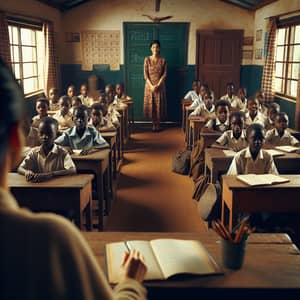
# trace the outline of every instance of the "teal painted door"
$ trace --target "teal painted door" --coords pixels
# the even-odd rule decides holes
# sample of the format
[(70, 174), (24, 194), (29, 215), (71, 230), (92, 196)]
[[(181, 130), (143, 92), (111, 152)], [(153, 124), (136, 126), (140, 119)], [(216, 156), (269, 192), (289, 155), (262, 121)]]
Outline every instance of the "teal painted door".
[(152, 40), (157, 39), (161, 42), (161, 56), (165, 57), (167, 61), (167, 74), (166, 85), (167, 95), (168, 117), (168, 121), (179, 121), (181, 116), (180, 105), (180, 101), (186, 91), (183, 84), (184, 80), (184, 75), (186, 71), (188, 31), (189, 27), (189, 23), (124, 23), (124, 38), (125, 78), (126, 91), (134, 100), (135, 119), (139, 121), (145, 120), (143, 114), (143, 102), (145, 81), (143, 75), (143, 65), (145, 57), (151, 55), (149, 47)]

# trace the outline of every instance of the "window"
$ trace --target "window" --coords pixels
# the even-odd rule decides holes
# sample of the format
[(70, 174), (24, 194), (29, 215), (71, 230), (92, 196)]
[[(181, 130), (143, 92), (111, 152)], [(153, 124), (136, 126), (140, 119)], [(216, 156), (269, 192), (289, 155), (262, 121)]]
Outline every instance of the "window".
[(9, 31), (10, 47), (12, 63), (12, 68), (16, 78), (23, 89), (25, 96), (43, 90), (43, 61), (42, 54), (43, 52), (41, 47), (43, 43), (42, 40), (43, 37), (41, 28), (32, 27), (23, 24), (19, 24), (16, 22), (9, 22)]
[(294, 25), (283, 27), (278, 29), (277, 34), (277, 41), (275, 61), (275, 90), (277, 94), (290, 98), (295, 99), (297, 96), (297, 88), (299, 76), (300, 54), (300, 25)]

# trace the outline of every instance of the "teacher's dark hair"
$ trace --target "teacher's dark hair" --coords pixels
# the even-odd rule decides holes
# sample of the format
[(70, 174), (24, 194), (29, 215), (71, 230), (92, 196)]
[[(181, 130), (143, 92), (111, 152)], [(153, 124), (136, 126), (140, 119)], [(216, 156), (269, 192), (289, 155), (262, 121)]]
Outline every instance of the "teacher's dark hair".
[(150, 47), (149, 47), (151, 50), (152, 45), (157, 44), (160, 48), (160, 44), (159, 40), (154, 40), (150, 43)]
[(0, 161), (2, 161), (6, 150), (8, 139), (10, 135), (12, 127), (19, 123), (22, 119), (24, 115), (24, 98), (23, 93), (11, 71), (7, 67), (0, 57), (0, 142)]

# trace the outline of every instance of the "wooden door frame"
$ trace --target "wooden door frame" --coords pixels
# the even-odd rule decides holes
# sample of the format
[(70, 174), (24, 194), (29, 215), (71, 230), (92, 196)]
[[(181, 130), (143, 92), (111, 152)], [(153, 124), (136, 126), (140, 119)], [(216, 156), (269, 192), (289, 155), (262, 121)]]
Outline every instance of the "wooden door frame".
[[(212, 32), (210, 33), (219, 32), (217, 33), (223, 32), (234, 31), (240, 34), (242, 38), (244, 34), (244, 30), (242, 29), (211, 29), (213, 30), (205, 29), (198, 29), (196, 32), (196, 64), (195, 77), (198, 81), (199, 79), (199, 69), (198, 67), (200, 62), (199, 61), (199, 53), (200, 49), (199, 45), (200, 41), (200, 34), (204, 32)], [(242, 65), (242, 52), (241, 50), (240, 56), (240, 65)], [(239, 82), (240, 80), (240, 73), (239, 75)], [(241, 44), (241, 48), (242, 50), (242, 43)], [(240, 41), (242, 42), (242, 40)]]

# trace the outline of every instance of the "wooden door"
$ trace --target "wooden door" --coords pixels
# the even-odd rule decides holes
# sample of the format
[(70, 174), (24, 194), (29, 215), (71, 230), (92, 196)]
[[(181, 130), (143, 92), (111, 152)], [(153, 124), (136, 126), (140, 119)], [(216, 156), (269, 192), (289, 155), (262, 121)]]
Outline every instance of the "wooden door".
[(139, 121), (144, 121), (143, 111), (144, 91), (145, 81), (143, 75), (143, 65), (145, 57), (151, 55), (149, 46), (152, 40), (157, 39), (161, 42), (161, 55), (166, 58), (168, 72), (166, 81), (168, 121), (179, 121), (181, 117), (181, 110), (180, 101), (182, 96), (185, 92), (183, 84), (183, 78), (187, 61), (187, 51), (188, 33), (189, 23), (133, 23), (129, 22), (124, 24), (124, 47), (125, 69), (125, 80), (126, 92), (134, 99), (134, 107), (135, 119)]
[(226, 83), (233, 82), (238, 89), (240, 82), (240, 69), (242, 54), (242, 48), (243, 30), (199, 30), (197, 33), (197, 59), (196, 77), (202, 82), (207, 83), (211, 90), (213, 90), (215, 94), (215, 100), (226, 94)]

